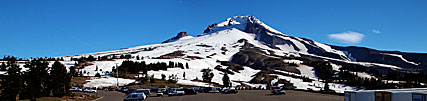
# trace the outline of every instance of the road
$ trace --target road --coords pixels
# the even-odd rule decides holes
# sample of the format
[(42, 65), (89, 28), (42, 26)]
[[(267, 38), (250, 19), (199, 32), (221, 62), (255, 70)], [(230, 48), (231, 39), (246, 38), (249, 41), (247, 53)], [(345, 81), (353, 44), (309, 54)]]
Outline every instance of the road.
[(343, 101), (345, 97), (341, 96), (324, 94), (315, 93), (300, 91), (287, 90), (287, 95), (269, 95), (272, 93), (268, 90), (242, 90), (237, 94), (222, 94), (218, 93), (214, 94), (210, 93), (200, 93), (196, 95), (177, 96), (169, 97), (150, 97), (145, 100), (148, 101), (283, 101), (287, 100), (292, 101)]
[(110, 91), (98, 90), (97, 95), (98, 96), (102, 98), (98, 99), (98, 101), (123, 101), (123, 98), (126, 97), (126, 94), (115, 91)]

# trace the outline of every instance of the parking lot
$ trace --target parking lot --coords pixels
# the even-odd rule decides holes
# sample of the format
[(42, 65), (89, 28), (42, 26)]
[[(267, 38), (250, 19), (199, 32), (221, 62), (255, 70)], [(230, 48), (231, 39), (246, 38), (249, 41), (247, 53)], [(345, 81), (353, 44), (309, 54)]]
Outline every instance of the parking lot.
[(232, 94), (210, 93), (200, 93), (196, 95), (175, 96), (169, 97), (168, 96), (162, 97), (155, 97), (155, 95), (146, 99), (146, 101), (287, 101), (285, 100), (292, 101), (342, 101), (344, 100), (344, 96), (331, 95), (325, 94), (314, 93), (301, 91), (287, 90), (287, 94), (285, 95), (271, 95), (271, 92), (268, 90), (240, 90), (238, 94)]

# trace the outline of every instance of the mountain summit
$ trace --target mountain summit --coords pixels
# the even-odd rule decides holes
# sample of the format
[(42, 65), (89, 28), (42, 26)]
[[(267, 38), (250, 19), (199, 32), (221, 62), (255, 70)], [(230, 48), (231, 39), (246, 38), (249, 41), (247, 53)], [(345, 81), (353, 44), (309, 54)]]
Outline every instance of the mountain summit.
[(226, 29), (235, 28), (248, 33), (260, 33), (260, 31), (266, 31), (272, 33), (276, 33), (280, 34), (282, 33), (268, 26), (262, 22), (254, 16), (235, 16), (231, 18), (227, 18), (226, 21), (219, 23), (220, 24), (216, 23), (211, 25), (209, 25), (207, 29), (205, 29), (204, 33), (212, 33)]

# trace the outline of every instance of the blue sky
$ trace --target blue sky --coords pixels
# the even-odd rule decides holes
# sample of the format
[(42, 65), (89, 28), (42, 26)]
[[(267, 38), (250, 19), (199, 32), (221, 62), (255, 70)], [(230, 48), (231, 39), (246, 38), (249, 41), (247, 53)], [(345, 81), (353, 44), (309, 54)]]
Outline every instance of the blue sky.
[(91, 0), (0, 0), (0, 40), (1, 46), (0, 55), (12, 55), (20, 57), (26, 57), (63, 56), (111, 50), (135, 46), (160, 43), (165, 40), (176, 35), (179, 31), (185, 31), (194, 36), (202, 33), (208, 25), (222, 21), (229, 17), (240, 15), (254, 15), (268, 25), (286, 34), (294, 36), (308, 38), (322, 43), (345, 46), (360, 46), (383, 50), (395, 50), (409, 52), (420, 52), (427, 53), (427, 2), (423, 0), (329, 0), (325, 1), (315, 0), (276, 0), (272, 1), (262, 0), (245, 0), (239, 1), (215, 0)]

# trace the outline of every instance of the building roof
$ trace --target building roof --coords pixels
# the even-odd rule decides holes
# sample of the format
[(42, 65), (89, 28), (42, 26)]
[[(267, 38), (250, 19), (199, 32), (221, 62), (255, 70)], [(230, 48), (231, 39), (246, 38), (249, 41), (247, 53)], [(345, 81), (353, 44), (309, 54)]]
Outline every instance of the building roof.
[(427, 88), (408, 88), (406, 89), (390, 89), (374, 90), (367, 90), (351, 91), (345, 91), (348, 92), (383, 92), (398, 93), (427, 93)]

